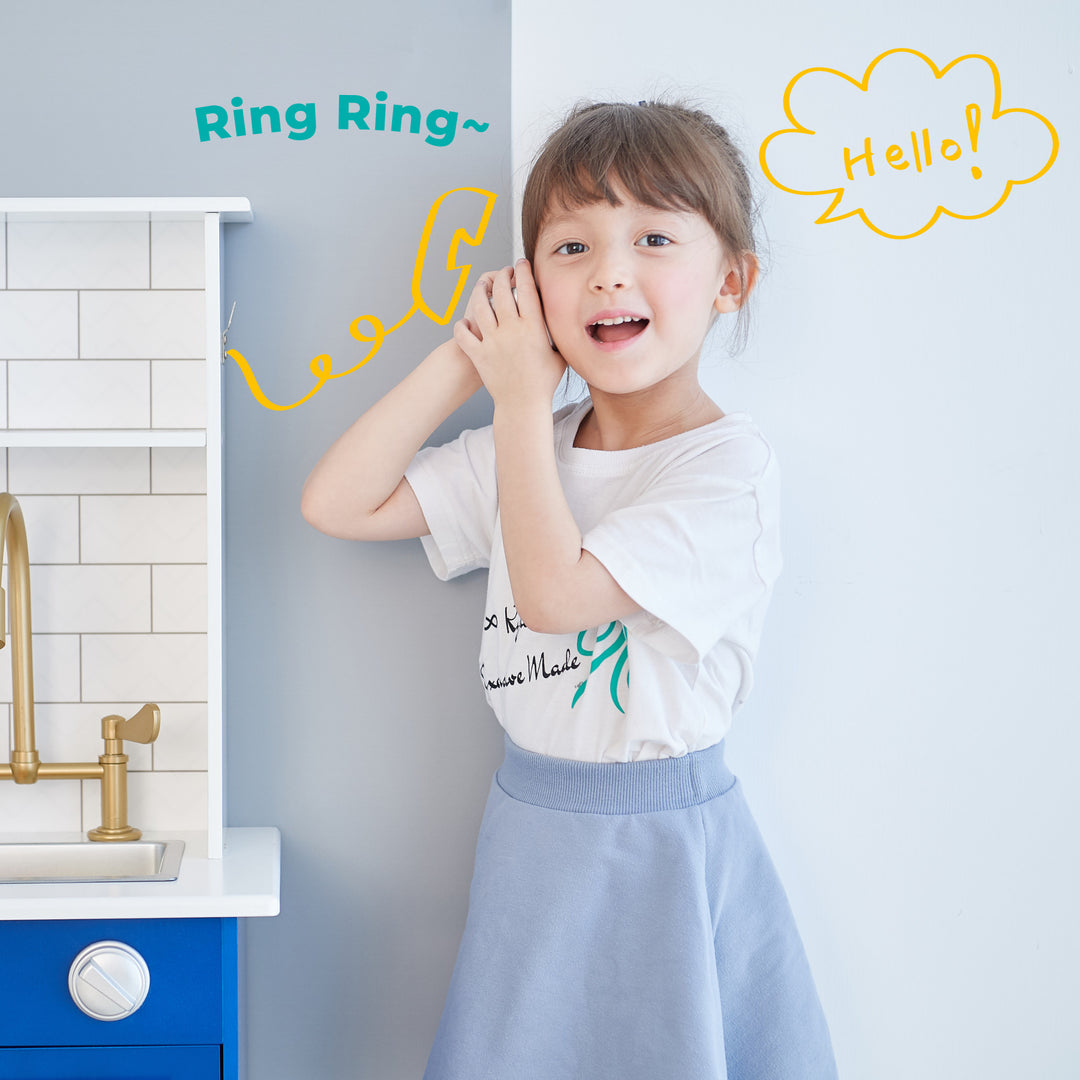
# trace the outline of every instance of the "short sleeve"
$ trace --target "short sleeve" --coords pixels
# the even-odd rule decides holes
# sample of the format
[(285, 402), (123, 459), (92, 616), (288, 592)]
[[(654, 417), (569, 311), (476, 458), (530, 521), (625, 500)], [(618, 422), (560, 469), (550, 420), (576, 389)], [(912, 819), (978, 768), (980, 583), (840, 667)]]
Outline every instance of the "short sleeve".
[(429, 535), (422, 537), (422, 543), (432, 569), (442, 581), (488, 565), (497, 521), (497, 485), (492, 428), (464, 431), (457, 439), (442, 446), (421, 449), (406, 471), (405, 476), (419, 502), (429, 529)]
[(726, 636), (741, 637), (750, 632), (755, 613), (762, 613), (780, 569), (778, 508), (779, 475), (771, 448), (759, 437), (743, 437), (725, 442), (668, 469), (634, 502), (608, 514), (583, 536), (583, 543), (642, 609), (622, 620), (629, 632), (680, 663), (697, 664)]

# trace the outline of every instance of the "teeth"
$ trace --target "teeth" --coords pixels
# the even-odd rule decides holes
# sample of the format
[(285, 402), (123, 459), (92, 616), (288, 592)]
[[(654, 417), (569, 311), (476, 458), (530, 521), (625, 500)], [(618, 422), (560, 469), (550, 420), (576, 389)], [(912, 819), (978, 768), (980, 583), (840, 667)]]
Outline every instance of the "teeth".
[(645, 321), (640, 317), (626, 317), (621, 317), (597, 320), (591, 325), (605, 325), (610, 326), (615, 325), (619, 325), (625, 322), (636, 322)]

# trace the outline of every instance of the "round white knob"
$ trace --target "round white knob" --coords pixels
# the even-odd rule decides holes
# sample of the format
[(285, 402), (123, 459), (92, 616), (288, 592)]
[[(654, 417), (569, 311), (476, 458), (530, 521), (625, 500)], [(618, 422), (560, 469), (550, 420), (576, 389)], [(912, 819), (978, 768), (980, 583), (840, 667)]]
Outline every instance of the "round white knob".
[(149, 990), (150, 976), (146, 962), (134, 948), (117, 941), (99, 941), (84, 948), (71, 964), (68, 982), (70, 995), (79, 1009), (92, 1018), (104, 1021), (120, 1020), (135, 1013), (143, 1003)]

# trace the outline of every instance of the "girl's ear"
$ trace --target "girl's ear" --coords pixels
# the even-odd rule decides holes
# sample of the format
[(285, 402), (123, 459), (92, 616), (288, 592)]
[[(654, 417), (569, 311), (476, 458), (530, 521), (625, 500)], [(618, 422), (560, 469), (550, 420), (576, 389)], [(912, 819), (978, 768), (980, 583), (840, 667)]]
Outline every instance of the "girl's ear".
[(728, 259), (719, 291), (713, 306), (718, 313), (728, 313), (737, 311), (745, 303), (757, 281), (759, 273), (759, 263), (754, 253), (747, 251), (737, 257)]

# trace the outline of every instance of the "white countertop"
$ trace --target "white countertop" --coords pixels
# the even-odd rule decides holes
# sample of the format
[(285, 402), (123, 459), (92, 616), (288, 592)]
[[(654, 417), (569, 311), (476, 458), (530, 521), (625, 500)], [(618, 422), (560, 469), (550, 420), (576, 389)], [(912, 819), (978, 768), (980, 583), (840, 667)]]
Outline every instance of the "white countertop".
[[(157, 918), (254, 917), (276, 916), (280, 909), (280, 834), (276, 828), (225, 828), (223, 859), (210, 860), (185, 851), (176, 882), (0, 885), (0, 920), (28, 920)], [(147, 833), (146, 839), (160, 839)]]

